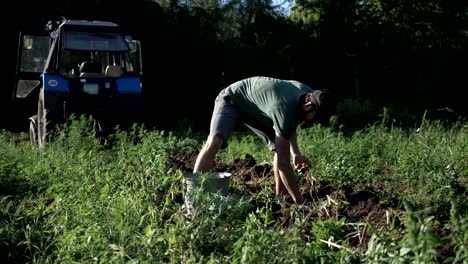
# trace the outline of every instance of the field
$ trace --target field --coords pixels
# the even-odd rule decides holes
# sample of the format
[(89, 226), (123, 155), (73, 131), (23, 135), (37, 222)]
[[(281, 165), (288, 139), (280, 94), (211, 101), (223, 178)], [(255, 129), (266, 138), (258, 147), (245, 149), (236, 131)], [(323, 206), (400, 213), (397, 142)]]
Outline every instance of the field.
[(305, 201), (304, 205), (294, 205), (289, 196), (275, 197), (270, 151), (252, 134), (243, 131), (234, 135), (228, 148), (220, 152), (216, 161), (216, 171), (232, 172), (228, 196), (197, 191), (195, 195), (197, 206), (193, 214), (187, 214), (184, 202), (186, 187), (183, 176), (191, 170), (205, 135), (191, 131), (189, 126), (174, 132), (150, 130), (136, 126), (130, 131), (118, 131), (105, 142), (96, 138), (92, 119), (80, 118), (73, 121), (67, 128), (57, 129), (43, 149), (29, 143), (25, 134), (12, 136), (7, 130), (0, 134), (0, 259), (5, 263), (468, 263), (468, 202), (466, 198), (468, 175), (466, 152), (468, 141), (468, 124), (462, 120), (450, 124), (422, 119), (412, 128), (401, 128), (383, 121), (355, 130), (347, 130), (340, 127), (327, 128), (319, 126), (300, 129), (298, 135), (300, 149), (314, 164), (309, 172), (296, 174)]

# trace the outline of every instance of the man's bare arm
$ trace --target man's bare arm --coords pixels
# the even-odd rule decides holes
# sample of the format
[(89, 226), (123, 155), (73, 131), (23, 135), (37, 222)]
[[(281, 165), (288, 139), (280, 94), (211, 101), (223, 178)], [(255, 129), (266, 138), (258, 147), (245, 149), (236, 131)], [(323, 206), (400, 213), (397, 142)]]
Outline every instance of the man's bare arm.
[(275, 159), (275, 164), (274, 165), (278, 170), (279, 175), (284, 185), (292, 197), (296, 204), (302, 204), (303, 200), (298, 187), (296, 180), (295, 174), (291, 165), (290, 160), (290, 141), (276, 134), (275, 138), (275, 142), (277, 159)]
[(295, 131), (292, 137), (291, 136), (290, 145), (290, 152), (292, 156), (294, 165), (294, 168), (299, 171), (304, 172), (308, 170), (310, 168), (311, 164), (310, 160), (301, 153), (297, 143), (297, 134)]

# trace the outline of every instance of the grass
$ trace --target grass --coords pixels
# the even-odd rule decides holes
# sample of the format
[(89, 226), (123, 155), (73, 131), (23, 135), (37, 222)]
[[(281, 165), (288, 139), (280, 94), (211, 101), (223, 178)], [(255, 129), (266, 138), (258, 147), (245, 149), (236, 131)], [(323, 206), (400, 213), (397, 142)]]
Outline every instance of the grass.
[[(423, 120), (413, 128), (400, 128), (382, 121), (351, 132), (339, 127), (329, 128), (318, 126), (299, 130), (298, 136), (301, 149), (312, 161), (312, 174), (318, 179), (333, 183), (337, 186), (376, 190), (383, 204), (399, 209), (400, 215), (390, 215), (392, 223), (386, 226), (373, 226), (369, 223), (353, 223), (344, 218), (325, 217), (318, 219), (294, 204), (290, 212), (293, 224), (281, 227), (273, 225), (271, 204), (278, 201), (270, 192), (260, 192), (254, 198), (263, 201), (264, 206), (254, 208), (251, 202), (239, 196), (216, 197), (200, 194), (207, 206), (199, 206), (194, 215), (189, 217), (183, 213), (184, 181), (181, 172), (166, 170), (171, 153), (184, 148), (199, 148), (203, 142), (198, 137), (190, 138), (191, 134), (149, 130), (136, 126), (130, 131), (119, 131), (114, 134), (111, 147), (99, 144), (92, 129), (92, 120), (84, 118), (77, 119), (66, 129), (57, 131), (45, 147), (40, 149), (28, 142), (25, 135), (13, 137), (7, 132), (0, 133), (0, 260), (8, 263), (323, 263), (465, 263), (468, 258), (468, 226), (466, 190), (468, 183), (468, 172), (466, 150), (468, 143), (468, 124), (462, 120), (449, 125), (439, 121)], [(261, 162), (271, 162), (272, 154), (254, 135), (239, 133), (234, 135), (229, 147), (220, 153), (219, 159), (230, 161), (249, 153)], [(364, 225), (371, 238), (363, 245), (356, 247), (357, 235), (363, 232)], [(317, 210), (331, 208), (335, 200), (316, 203)], [(309, 231), (303, 228), (307, 225), (313, 226)], [(404, 222), (398, 226), (395, 221)]]

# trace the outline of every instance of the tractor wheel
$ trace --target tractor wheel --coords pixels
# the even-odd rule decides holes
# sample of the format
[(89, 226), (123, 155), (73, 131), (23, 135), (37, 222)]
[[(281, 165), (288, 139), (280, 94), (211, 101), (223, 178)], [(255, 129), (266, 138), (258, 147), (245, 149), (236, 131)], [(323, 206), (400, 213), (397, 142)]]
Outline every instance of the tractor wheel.
[(38, 144), (37, 129), (37, 115), (36, 115), (29, 117), (29, 136), (30, 142), (34, 144)]
[(108, 132), (106, 127), (105, 122), (95, 119), (94, 125), (95, 133), (96, 137), (101, 145), (105, 145), (107, 141)]
[(37, 126), (37, 142), (39, 147), (41, 148), (45, 145), (47, 137), (47, 121), (45, 105), (44, 93), (44, 89), (42, 88), (41, 87), (39, 94), (38, 105)]

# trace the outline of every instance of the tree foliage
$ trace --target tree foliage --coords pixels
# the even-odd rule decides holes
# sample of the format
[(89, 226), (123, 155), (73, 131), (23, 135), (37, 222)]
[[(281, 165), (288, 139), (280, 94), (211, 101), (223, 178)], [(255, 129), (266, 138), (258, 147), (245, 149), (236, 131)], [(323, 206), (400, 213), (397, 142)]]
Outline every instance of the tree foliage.
[(347, 1), (337, 0), (296, 0), (291, 15), (291, 19), (306, 29), (314, 28), (314, 36), (319, 37), (329, 32), (334, 32), (348, 35), (354, 33), (375, 45), (386, 42), (393, 43), (397, 38), (405, 47), (412, 48), (460, 48), (466, 44), (466, 32), (468, 17), (468, 3), (443, 0), (398, 0), (394, 1), (380, 0)]
[[(17, 32), (26, 30), (44, 33), (47, 24), (64, 19), (85, 19), (114, 21), (135, 38), (142, 40), (144, 50), (145, 86), (146, 100), (151, 101), (148, 111), (157, 116), (158, 122), (172, 122), (173, 117), (160, 117), (160, 113), (164, 108), (158, 104), (174, 96), (174, 91), (182, 92), (185, 96), (177, 96), (186, 110), (201, 104), (200, 112), (185, 110), (178, 117), (191, 119), (193, 115), (210, 117), (212, 98), (223, 87), (236, 80), (254, 75), (268, 75), (280, 78), (294, 78), (312, 85), (327, 86), (342, 95), (386, 95), (396, 86), (408, 95), (418, 94), (422, 91), (429, 93), (442, 85), (457, 87), (463, 81), (462, 74), (468, 70), (467, 59), (468, 23), (468, 2), (443, 0), (363, 0), (355, 1), (333, 0), (285, 0), (281, 3), (268, 0), (70, 0), (63, 1), (53, 0), (40, 1), (17, 0), (2, 12), (17, 10), (13, 18), (13, 23), (5, 23), (8, 51), (16, 50)], [(15, 52), (7, 53), (7, 65), (15, 65)], [(14, 67), (10, 69), (8, 88), (14, 86)], [(3, 89), (1, 97), (9, 102), (11, 89)], [(285, 11), (284, 3), (291, 5), (290, 13)]]

